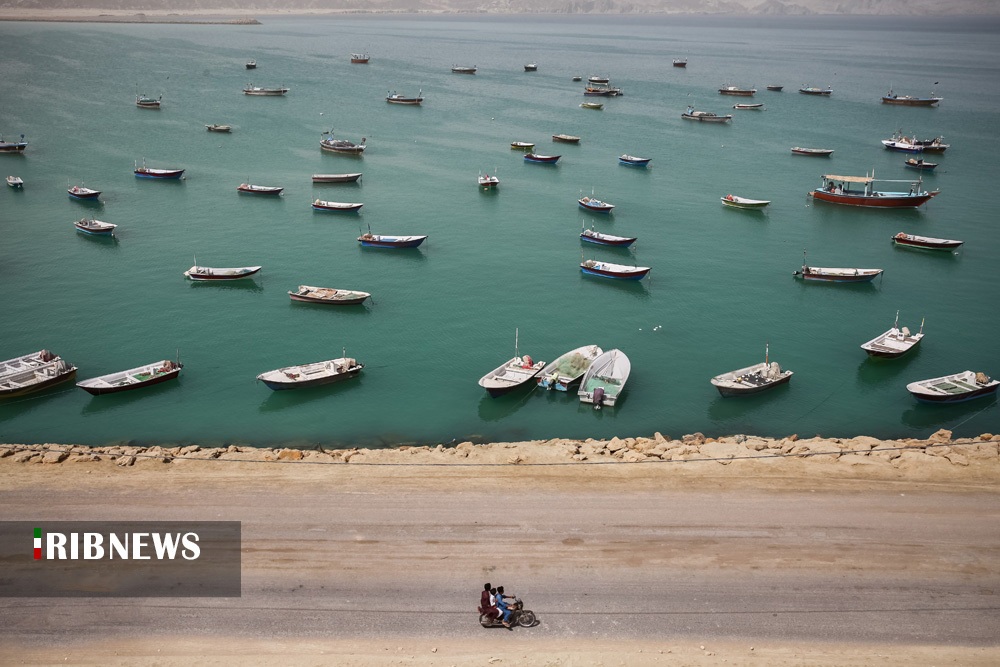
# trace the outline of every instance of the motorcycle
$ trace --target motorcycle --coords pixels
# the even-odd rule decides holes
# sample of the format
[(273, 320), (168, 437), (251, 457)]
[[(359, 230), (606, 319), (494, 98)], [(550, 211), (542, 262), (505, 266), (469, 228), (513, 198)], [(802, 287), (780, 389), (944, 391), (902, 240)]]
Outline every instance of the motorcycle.
[[(536, 621), (534, 612), (523, 608), (523, 602), (519, 597), (515, 597), (512, 603), (508, 604), (508, 609), (511, 611), (510, 622), (511, 627), (517, 626), (526, 627), (530, 627), (534, 625)], [(502, 613), (494, 618), (491, 618), (483, 607), (480, 606), (476, 608), (480, 614), (479, 621), (483, 628), (503, 627), (502, 620)]]

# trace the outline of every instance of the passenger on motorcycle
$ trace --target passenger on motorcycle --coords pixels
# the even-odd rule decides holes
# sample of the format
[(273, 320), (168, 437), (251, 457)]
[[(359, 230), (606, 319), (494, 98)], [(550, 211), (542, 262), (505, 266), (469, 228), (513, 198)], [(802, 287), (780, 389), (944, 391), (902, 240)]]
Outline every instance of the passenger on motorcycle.
[(480, 603), (481, 613), (486, 614), (491, 620), (496, 618), (499, 614), (495, 604), (494, 594), (497, 590), (492, 588), (490, 583), (485, 583), (483, 592), (481, 594), (481, 601)]

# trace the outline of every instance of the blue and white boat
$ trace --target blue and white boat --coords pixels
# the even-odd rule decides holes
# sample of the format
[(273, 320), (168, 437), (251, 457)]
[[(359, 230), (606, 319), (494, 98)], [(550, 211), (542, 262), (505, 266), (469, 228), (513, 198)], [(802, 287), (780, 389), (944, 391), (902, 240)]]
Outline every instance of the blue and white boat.
[(581, 272), (585, 274), (599, 277), (626, 280), (640, 280), (650, 273), (651, 267), (630, 266), (592, 260), (586, 260), (580, 264)]
[(652, 158), (646, 158), (638, 157), (626, 154), (619, 156), (619, 163), (626, 166), (637, 167), (646, 167), (650, 162)]

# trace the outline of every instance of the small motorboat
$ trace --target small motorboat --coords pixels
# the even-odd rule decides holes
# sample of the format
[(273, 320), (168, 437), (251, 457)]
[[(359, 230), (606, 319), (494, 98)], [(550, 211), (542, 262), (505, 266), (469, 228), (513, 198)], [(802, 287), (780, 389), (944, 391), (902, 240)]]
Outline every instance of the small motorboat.
[(584, 102), (579, 105), (582, 108), (586, 109), (599, 110), (603, 109), (603, 103), (593, 102)]
[(722, 87), (718, 90), (719, 94), (737, 96), (752, 96), (757, 92), (755, 88), (745, 89), (736, 86), (728, 85)]
[(243, 89), (243, 94), (250, 96), (283, 96), (291, 89), (284, 87), (261, 87), (249, 85)]
[(23, 179), (21, 177), (13, 175), (6, 176), (6, 181), (9, 187), (17, 189), (23, 187), (24, 183)]
[(765, 360), (761, 363), (718, 375), (711, 379), (711, 383), (723, 397), (729, 397), (755, 394), (789, 382), (793, 372), (788, 370), (782, 370), (777, 362), (769, 362), (768, 345), (765, 349)]
[(348, 173), (346, 174), (312, 174), (312, 183), (346, 183), (359, 181), (363, 173)]
[(614, 205), (597, 199), (592, 196), (589, 197), (585, 196), (578, 200), (578, 202), (581, 207), (593, 212), (602, 213), (610, 213), (615, 207)]
[(421, 245), (427, 237), (427, 235), (414, 236), (396, 236), (376, 235), (368, 232), (357, 238), (363, 247), (390, 248), (415, 248)]
[(578, 75), (575, 75), (571, 77), (571, 80), (575, 82), (579, 82), (582, 81), (582, 77)]
[(649, 274), (651, 267), (630, 266), (592, 260), (586, 260), (580, 264), (581, 272), (585, 274), (599, 277), (623, 280), (640, 280)]
[(675, 59), (671, 62), (673, 67), (684, 68), (687, 66), (688, 61), (685, 59)]
[(283, 187), (271, 186), (264, 186), (242, 183), (237, 188), (238, 192), (248, 194), (279, 196), (283, 191)]
[(762, 209), (770, 204), (770, 200), (759, 200), (746, 198), (730, 194), (720, 198), (721, 202), (725, 205), (730, 207), (744, 209)]
[(222, 281), (237, 280), (249, 278), (255, 275), (261, 270), (262, 266), (254, 266), (230, 268), (225, 268), (207, 267), (195, 265), (183, 273), (183, 275), (193, 281)]
[(143, 95), (136, 95), (136, 106), (145, 109), (161, 109), (162, 95), (158, 98), (153, 98)]
[(955, 374), (913, 382), (906, 385), (906, 389), (919, 401), (929, 403), (957, 403), (995, 394), (1000, 385), (1000, 381), (991, 378), (984, 373), (968, 370)]
[(925, 161), (921, 158), (910, 158), (904, 161), (904, 166), (908, 168), (924, 171), (933, 171), (938, 165), (938, 163), (929, 162)]
[(0, 135), (0, 153), (20, 153), (25, 150), (28, 142), (25, 141), (25, 134), (20, 134), (20, 141), (7, 141), (3, 139), (2, 135)]
[(101, 193), (101, 191), (92, 189), (82, 186), (73, 186), (67, 190), (69, 195), (72, 198), (80, 200), (97, 200)]
[(686, 111), (680, 116), (684, 119), (712, 123), (724, 123), (732, 120), (732, 115), (725, 115), (721, 116), (712, 112), (708, 112), (695, 110), (691, 107), (688, 107)]
[(93, 219), (87, 219), (86, 218), (73, 222), (77, 231), (85, 234), (97, 236), (113, 236), (117, 225), (115, 224)]
[(312, 208), (317, 211), (332, 212), (355, 212), (360, 210), (364, 203), (326, 201), (315, 199), (312, 203)]
[(552, 140), (556, 142), (569, 143), (580, 143), (580, 137), (571, 135), (563, 134), (552, 134)]
[(608, 85), (610, 82), (610, 78), (608, 77), (597, 75), (588, 77), (588, 83), (595, 85)]
[(530, 150), (534, 148), (535, 144), (533, 143), (519, 141), (511, 142), (510, 146), (512, 150)]
[(581, 240), (590, 243), (607, 246), (618, 247), (630, 247), (637, 239), (637, 237), (629, 237), (619, 236), (601, 233), (591, 229), (585, 229), (580, 233)]
[(496, 175), (483, 174), (481, 173), (478, 177), (478, 185), (483, 188), (488, 189), (494, 189), (499, 185), (500, 181)]
[(296, 291), (287, 291), (292, 301), (330, 305), (356, 305), (362, 303), (372, 295), (368, 292), (300, 285)]
[(533, 63), (528, 63), (524, 65), (524, 71), (527, 72), (533, 72), (537, 71), (538, 67), (537, 63), (531, 62)]
[(578, 392), (578, 396), (581, 402), (593, 404), (595, 410), (600, 410), (603, 406), (614, 407), (624, 388), (630, 374), (631, 367), (629, 358), (619, 349), (612, 349), (601, 354), (592, 363), (582, 378)]
[(154, 363), (81, 381), (76, 385), (93, 395), (116, 393), (154, 385), (177, 378), (184, 364), (168, 360), (163, 360)]
[(758, 103), (754, 104), (735, 104), (732, 109), (741, 110), (764, 110), (764, 103)]
[(350, 62), (353, 64), (368, 64), (370, 60), (370, 57), (368, 53), (352, 53), (351, 55)]
[(917, 346), (923, 338), (923, 320), (918, 334), (912, 334), (907, 327), (898, 328), (898, 310), (892, 328), (860, 346), (869, 356), (883, 358), (897, 358), (905, 354)]
[(250, 60), (246, 62), (245, 67), (247, 69), (256, 69), (257, 65), (256, 61), (254, 60)]
[(793, 272), (793, 276), (808, 281), (843, 283), (859, 283), (870, 282), (883, 273), (883, 269), (877, 268), (840, 268), (818, 267), (810, 266), (805, 262), (805, 252), (802, 269)]
[(185, 169), (168, 169), (148, 168), (144, 163), (142, 166), (134, 165), (134, 174), (136, 178), (155, 179), (179, 179), (183, 177)]
[(561, 157), (561, 155), (542, 155), (531, 153), (524, 154), (524, 161), (534, 163), (555, 165)]
[(624, 154), (618, 157), (619, 163), (626, 166), (635, 167), (647, 167), (652, 158), (645, 158)]
[(825, 96), (829, 96), (833, 92), (831, 88), (807, 87), (803, 87), (799, 89), (799, 92), (803, 94)]
[(942, 250), (949, 251), (960, 247), (964, 242), (960, 240), (946, 239), (907, 234), (903, 232), (899, 232), (891, 238), (893, 244), (903, 247), (927, 250)]
[(36, 392), (60, 383), (71, 380), (75, 377), (78, 368), (47, 350), (43, 349), (37, 352), (0, 362), (0, 398), (16, 397)]
[(320, 144), (321, 149), (339, 154), (356, 155), (362, 155), (366, 148), (366, 137), (363, 137), (360, 143), (355, 143), (345, 139), (335, 139), (332, 132), (324, 132)]
[(831, 155), (835, 151), (832, 149), (815, 148), (793, 147), (792, 146), (791, 151), (793, 154), (817, 157), (826, 157)]
[(343, 357), (336, 359), (286, 367), (259, 374), (256, 379), (264, 383), (270, 390), (286, 390), (319, 386), (357, 377), (365, 365), (352, 358)]
[(230, 133), (233, 128), (229, 125), (221, 124), (212, 124), (208, 125), (205, 125), (206, 129), (211, 132)]
[(456, 65), (451, 68), (452, 73), (467, 74), (476, 74), (477, 70), (477, 66), (458, 66)]
[(604, 352), (598, 345), (585, 345), (565, 353), (544, 367), (536, 378), (537, 387), (548, 390), (567, 391), (569, 387), (580, 381), (593, 362)]
[(424, 99), (422, 95), (422, 91), (421, 89), (416, 97), (409, 97), (396, 93), (395, 91), (387, 93), (386, 102), (391, 104), (408, 105), (420, 105)]
[(766, 85), (766, 90), (774, 92), (779, 92), (783, 90), (783, 85)]

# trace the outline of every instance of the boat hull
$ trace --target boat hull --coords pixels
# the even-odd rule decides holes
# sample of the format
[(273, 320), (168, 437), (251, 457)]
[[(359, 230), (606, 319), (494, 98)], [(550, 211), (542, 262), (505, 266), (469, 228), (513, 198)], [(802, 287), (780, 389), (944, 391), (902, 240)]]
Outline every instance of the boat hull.
[(80, 192), (75, 193), (72, 191), (68, 191), (68, 194), (71, 198), (79, 200), (94, 200), (98, 199), (101, 193), (100, 191)]
[(587, 275), (618, 280), (628, 280), (637, 281), (643, 279), (649, 272), (650, 268), (641, 268), (636, 271), (627, 271), (611, 270), (581, 265), (581, 272)]
[(530, 154), (526, 154), (523, 159), (527, 162), (541, 164), (555, 165), (557, 163), (561, 156), (542, 156)]
[(357, 238), (363, 247), (384, 248), (396, 248), (400, 249), (415, 248), (421, 245), (427, 237), (424, 236), (404, 239), (367, 239), (363, 237)]
[(828, 157), (835, 151), (831, 149), (813, 149), (793, 147), (790, 151), (796, 155), (800, 155), (816, 157)]
[(896, 235), (891, 239), (894, 244), (902, 247), (923, 250), (929, 250), (948, 251), (953, 250), (961, 246), (965, 242), (957, 240), (933, 239), (924, 237), (904, 236)]
[(134, 177), (148, 179), (181, 179), (185, 170), (165, 170), (155, 171), (138, 169), (134, 171)]
[(75, 379), (77, 372), (77, 367), (71, 367), (65, 373), (59, 374), (41, 381), (29, 384), (30, 385), (9, 389), (0, 389), (0, 398), (10, 398), (22, 396), (37, 392), (62, 383)]
[(334, 306), (345, 305), (357, 305), (362, 303), (371, 296), (367, 294), (348, 299), (335, 300), (320, 298), (314, 298), (298, 294), (293, 292), (289, 292), (290, 300), (299, 302)]
[(938, 104), (943, 98), (917, 98), (906, 96), (902, 97), (890, 96), (884, 96), (881, 98), (883, 104), (906, 106), (927, 107)]
[(359, 365), (360, 367), (341, 373), (316, 378), (299, 382), (281, 382), (270, 380), (260, 379), (271, 390), (278, 391), (309, 388), (337, 383), (349, 379), (358, 377), (364, 365)]
[(812, 198), (831, 203), (852, 206), (878, 208), (915, 208), (922, 205), (937, 195), (938, 191), (920, 193), (911, 195), (904, 193), (887, 193), (880, 196), (874, 196), (859, 194), (836, 194), (817, 189), (811, 192)]
[(970, 391), (957, 394), (946, 394), (942, 395), (925, 393), (918, 388), (913, 386), (919, 383), (913, 383), (907, 385), (907, 389), (919, 402), (933, 404), (948, 404), (964, 402), (996, 394), (1000, 383), (993, 381), (992, 383), (984, 386), (978, 387)]
[(876, 276), (881, 275), (882, 270), (867, 270), (863, 273), (849, 274), (841, 274), (819, 273), (804, 271), (796, 271), (794, 275), (806, 281), (844, 283), (865, 283), (873, 281)]
[(790, 373), (774, 381), (759, 385), (749, 385), (745, 387), (739, 387), (714, 385), (722, 397), (734, 397), (750, 395), (760, 393), (788, 383), (793, 375)]
[(4, 143), (0, 143), (0, 153), (19, 153), (24, 151), (28, 143), (24, 142), (8, 143)]
[(647, 167), (651, 159), (639, 159), (631, 160), (619, 158), (619, 163), (625, 166), (634, 167)]
[[(186, 271), (183, 275), (193, 281), (200, 282), (210, 282), (240, 280), (249, 278), (259, 273), (262, 267), (249, 267), (239, 273), (227, 273), (223, 274), (210, 272), (206, 273), (204, 268), (198, 272), (194, 272), (193, 268)], [(209, 269), (209, 271), (213, 270), (218, 271), (225, 269)]]
[(637, 239), (634, 237), (624, 237), (604, 238), (591, 236), (584, 234), (579, 235), (583, 241), (594, 244), (613, 247), (630, 247)]
[(115, 227), (93, 229), (76, 225), (75, 226), (76, 230), (81, 233), (93, 236), (114, 236)]
[(362, 175), (361, 173), (355, 173), (351, 174), (314, 174), (312, 177), (312, 183), (345, 183), (358, 181)]
[(346, 205), (335, 206), (313, 203), (312, 206), (313, 210), (323, 212), (343, 213), (356, 212), (362, 208), (363, 204), (359, 203), (355, 204), (354, 203)]
[(93, 395), (101, 395), (118, 393), (155, 385), (171, 380), (176, 379), (181, 371), (183, 365), (178, 365), (170, 371), (165, 373), (152, 375), (149, 379), (127, 384), (102, 386), (91, 386), (86, 384), (87, 380), (76, 385)]

